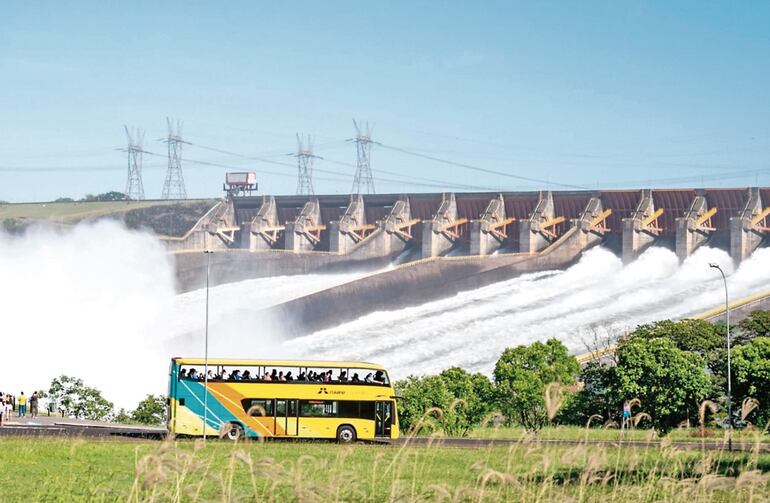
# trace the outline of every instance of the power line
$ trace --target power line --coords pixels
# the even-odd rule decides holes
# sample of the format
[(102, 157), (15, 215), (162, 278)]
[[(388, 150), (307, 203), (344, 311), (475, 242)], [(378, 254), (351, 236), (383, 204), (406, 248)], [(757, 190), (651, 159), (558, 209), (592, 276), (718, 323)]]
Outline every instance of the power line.
[(357, 160), (355, 173), (352, 190), (352, 194), (360, 194), (363, 185), (367, 193), (375, 193), (374, 179), (372, 174), (370, 161), (371, 159), (371, 146), (373, 142), (371, 138), (371, 128), (368, 123), (359, 125), (354, 118), (353, 123), (356, 129), (356, 138), (348, 140), (356, 143)]
[(168, 133), (167, 138), (159, 140), (167, 143), (168, 151), (168, 168), (162, 191), (162, 199), (186, 199), (187, 196), (182, 169), (181, 159), (182, 146), (185, 142), (181, 139), (181, 121), (176, 121), (175, 127), (171, 120), (167, 117)]
[(434, 161), (463, 168), (495, 175), (546, 185), (553, 185), (568, 188), (585, 190), (587, 187), (548, 181), (540, 179), (522, 176), (480, 167), (464, 163), (457, 162), (408, 150), (393, 146), (387, 145), (376, 141), (377, 146), (409, 155)]
[(135, 200), (142, 200), (145, 198), (142, 178), (142, 166), (143, 156), (142, 144), (144, 137), (144, 133), (137, 128), (133, 136), (126, 125), (123, 125), (127, 136), (128, 146), (126, 150), (128, 159), (128, 172), (125, 193), (128, 198)]
[(314, 189), (312, 180), (313, 172), (313, 162), (316, 157), (313, 153), (312, 137), (308, 134), (305, 138), (298, 133), (296, 134), (297, 144), (297, 150), (296, 154), (289, 154), (297, 158), (297, 169), (298, 169), (296, 194), (300, 195), (314, 195)]

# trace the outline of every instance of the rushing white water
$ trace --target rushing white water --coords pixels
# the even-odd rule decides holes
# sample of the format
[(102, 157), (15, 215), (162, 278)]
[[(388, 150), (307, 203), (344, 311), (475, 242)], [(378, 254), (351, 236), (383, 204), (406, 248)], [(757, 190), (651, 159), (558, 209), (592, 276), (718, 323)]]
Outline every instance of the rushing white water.
[[(0, 392), (15, 394), (48, 388), (52, 378), (63, 374), (82, 378), (86, 384), (101, 389), (106, 398), (120, 407), (132, 408), (148, 393), (165, 393), (169, 360), (174, 355), (203, 355), (202, 336), (205, 324), (204, 290), (179, 295), (175, 293), (173, 264), (164, 247), (152, 235), (128, 230), (114, 222), (103, 221), (95, 224), (83, 224), (66, 231), (49, 228), (31, 228), (24, 236), (10, 236), (0, 232), (0, 355)], [(251, 314), (257, 309), (364, 276), (357, 274), (311, 275), (251, 280), (210, 288), (211, 356), (261, 355), (264, 325)], [(200, 342), (191, 336), (198, 333)]]
[(654, 320), (687, 316), (719, 304), (724, 300), (721, 276), (707, 264), (715, 261), (730, 275), (728, 282), (731, 293), (736, 299), (766, 288), (770, 281), (770, 249), (760, 249), (734, 273), (730, 257), (720, 249), (700, 248), (680, 266), (674, 253), (664, 248), (650, 248), (634, 262), (624, 267), (619, 258), (605, 249), (597, 248), (586, 252), (578, 263), (565, 271), (538, 272), (437, 301), (395, 311), (374, 313), (346, 324), (284, 343), (296, 356), (305, 355), (324, 358), (376, 361), (389, 367), (395, 377), (434, 372), (456, 365), (471, 370), (490, 372), (503, 349), (510, 346), (555, 337), (563, 341), (573, 352), (581, 352), (594, 337), (594, 333), (617, 333)]
[[(210, 291), (210, 356), (297, 357), (377, 361), (390, 367), (396, 379), (412, 373), (430, 373), (454, 365), (489, 372), (504, 347), (556, 336), (578, 353), (595, 330), (627, 330), (642, 322), (691, 314), (722, 303), (721, 277), (707, 265), (717, 261), (729, 275), (730, 292), (734, 299), (765, 289), (770, 282), (770, 249), (759, 249), (733, 273), (730, 258), (722, 251), (702, 247), (681, 266), (671, 251), (653, 247), (625, 268), (617, 257), (605, 249), (590, 249), (577, 264), (566, 270), (537, 272), (437, 301), (395, 311), (373, 313), (355, 321), (297, 339), (284, 340), (280, 323), (268, 323), (259, 309), (365, 276), (368, 273), (288, 276), (257, 279), (213, 287)], [(127, 230), (112, 221), (80, 225), (66, 232), (36, 227), (20, 238), (0, 234), (0, 331), (2, 338), (0, 365), (0, 391), (15, 393), (47, 388), (53, 377), (64, 374), (80, 377), (120, 407), (132, 408), (146, 393), (165, 393), (169, 358), (176, 355), (203, 355), (205, 290), (175, 294), (173, 265), (163, 246), (151, 235)]]

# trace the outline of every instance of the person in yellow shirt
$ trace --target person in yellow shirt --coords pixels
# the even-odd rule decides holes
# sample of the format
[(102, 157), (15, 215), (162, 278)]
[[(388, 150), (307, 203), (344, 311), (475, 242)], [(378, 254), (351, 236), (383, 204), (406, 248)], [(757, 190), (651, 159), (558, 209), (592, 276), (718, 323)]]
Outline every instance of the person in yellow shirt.
[(24, 417), (26, 414), (26, 407), (27, 399), (25, 396), (23, 390), (17, 400), (18, 404), (18, 417)]

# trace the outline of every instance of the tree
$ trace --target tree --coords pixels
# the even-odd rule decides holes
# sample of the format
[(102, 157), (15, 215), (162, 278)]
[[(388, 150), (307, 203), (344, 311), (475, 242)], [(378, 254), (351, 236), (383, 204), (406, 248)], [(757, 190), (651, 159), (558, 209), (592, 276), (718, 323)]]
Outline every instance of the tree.
[(438, 376), (429, 376), (420, 378), (415, 376), (410, 376), (405, 379), (395, 383), (396, 393), (401, 398), (399, 402), (399, 418), (400, 428), (406, 431), (414, 430), (416, 434), (420, 430), (436, 428), (434, 421), (421, 422), (430, 408), (448, 409), (452, 399), (442, 379)]
[[(493, 386), (487, 377), (479, 373), (471, 374), (460, 368), (454, 367), (444, 371), (438, 375), (419, 378), (412, 376), (396, 383), (397, 394), (401, 397), (399, 404), (399, 419), (401, 428), (406, 431), (419, 426), (423, 429), (441, 429), (449, 436), (466, 436), (472, 427), (479, 425), (489, 414), (493, 406)], [(426, 417), (426, 412), (433, 408), (442, 410)], [(420, 425), (422, 418), (427, 419)]]
[(750, 397), (758, 400), (759, 404), (755, 418), (750, 418), (754, 423), (764, 426), (770, 421), (770, 337), (756, 337), (748, 343), (735, 349), (732, 356), (733, 371), (735, 376), (735, 395), (736, 401), (741, 401), (745, 398)]
[(583, 385), (582, 389), (570, 397), (559, 415), (559, 419), (567, 423), (585, 426), (592, 415), (600, 415), (605, 422), (612, 419), (620, 414), (623, 400), (618, 396), (616, 383), (617, 379), (615, 365), (600, 361), (591, 361), (584, 365), (580, 371), (579, 378)]
[(546, 343), (536, 342), (529, 346), (520, 346), (506, 349), (496, 364), (494, 374), (498, 400), (502, 413), (511, 421), (515, 421), (529, 430), (537, 430), (545, 426), (549, 419), (545, 399), (546, 386), (553, 382), (568, 385), (574, 383), (580, 367), (575, 357), (569, 355), (566, 347), (556, 339), (549, 339)]
[(705, 370), (705, 363), (702, 356), (679, 349), (672, 339), (661, 337), (648, 339), (637, 337), (622, 341), (617, 350), (617, 365), (615, 371), (617, 378), (617, 394), (623, 399), (638, 398), (644, 411), (651, 415), (653, 425), (661, 431), (666, 432), (686, 419), (697, 417), (697, 410), (700, 403), (709, 394), (710, 380)]
[(130, 415), (132, 420), (142, 424), (155, 425), (159, 425), (164, 423), (166, 419), (166, 400), (161, 396), (147, 395), (147, 397), (140, 402), (135, 410)]
[(770, 337), (770, 311), (757, 310), (752, 312), (743, 320), (738, 324), (739, 332), (735, 342), (742, 343), (747, 343), (752, 339), (758, 337)]
[(80, 419), (99, 420), (105, 419), (113, 412), (113, 404), (102, 397), (101, 392), (97, 389), (85, 385), (81, 379), (63, 375), (52, 380), (48, 393), (49, 397), (54, 400), (65, 413)]
[(713, 373), (725, 375), (726, 369), (725, 365), (726, 357), (726, 333), (725, 326), (721, 324), (714, 324), (704, 320), (689, 319), (678, 321), (665, 320), (639, 326), (629, 334), (629, 338), (641, 338), (645, 339), (668, 338), (675, 344), (678, 349), (694, 353), (703, 357), (708, 367)]
[(85, 196), (80, 200), (81, 202), (104, 201), (118, 201), (129, 200), (129, 198), (123, 193), (115, 191), (109, 191), (111, 192), (102, 193), (97, 195), (89, 194)]
[(74, 199), (73, 199), (69, 197), (60, 197), (53, 201), (57, 203), (70, 202), (74, 202)]

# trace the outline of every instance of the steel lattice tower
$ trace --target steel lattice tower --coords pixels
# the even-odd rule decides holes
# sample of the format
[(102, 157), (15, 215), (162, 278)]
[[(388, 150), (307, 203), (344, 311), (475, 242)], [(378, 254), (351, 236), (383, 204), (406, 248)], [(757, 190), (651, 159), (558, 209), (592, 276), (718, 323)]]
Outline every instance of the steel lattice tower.
[(317, 156), (313, 155), (313, 150), (312, 139), (309, 135), (305, 138), (298, 133), (296, 135), (298, 148), (296, 154), (292, 154), (297, 158), (298, 172), (297, 195), (313, 195), (314, 191), (312, 179), (313, 165), (314, 160)]
[(162, 199), (185, 199), (187, 198), (181, 163), (181, 158), (182, 146), (185, 142), (181, 139), (181, 122), (176, 120), (176, 125), (167, 117), (168, 131), (168, 137), (159, 141), (167, 142), (168, 150), (168, 167), (162, 191)]
[(353, 122), (357, 132), (356, 138), (351, 140), (356, 143), (357, 157), (357, 167), (353, 183), (352, 194), (360, 194), (363, 188), (366, 193), (375, 194), (375, 188), (370, 162), (371, 146), (373, 142), (371, 138), (371, 129), (368, 123), (362, 124), (360, 127), (354, 118)]
[(144, 133), (137, 128), (133, 135), (125, 124), (124, 127), (127, 137), (128, 145), (127, 149), (120, 149), (127, 152), (128, 164), (128, 172), (125, 193), (128, 198), (134, 200), (142, 200), (145, 198), (142, 179), (142, 167), (143, 155), (142, 144), (144, 137)]

